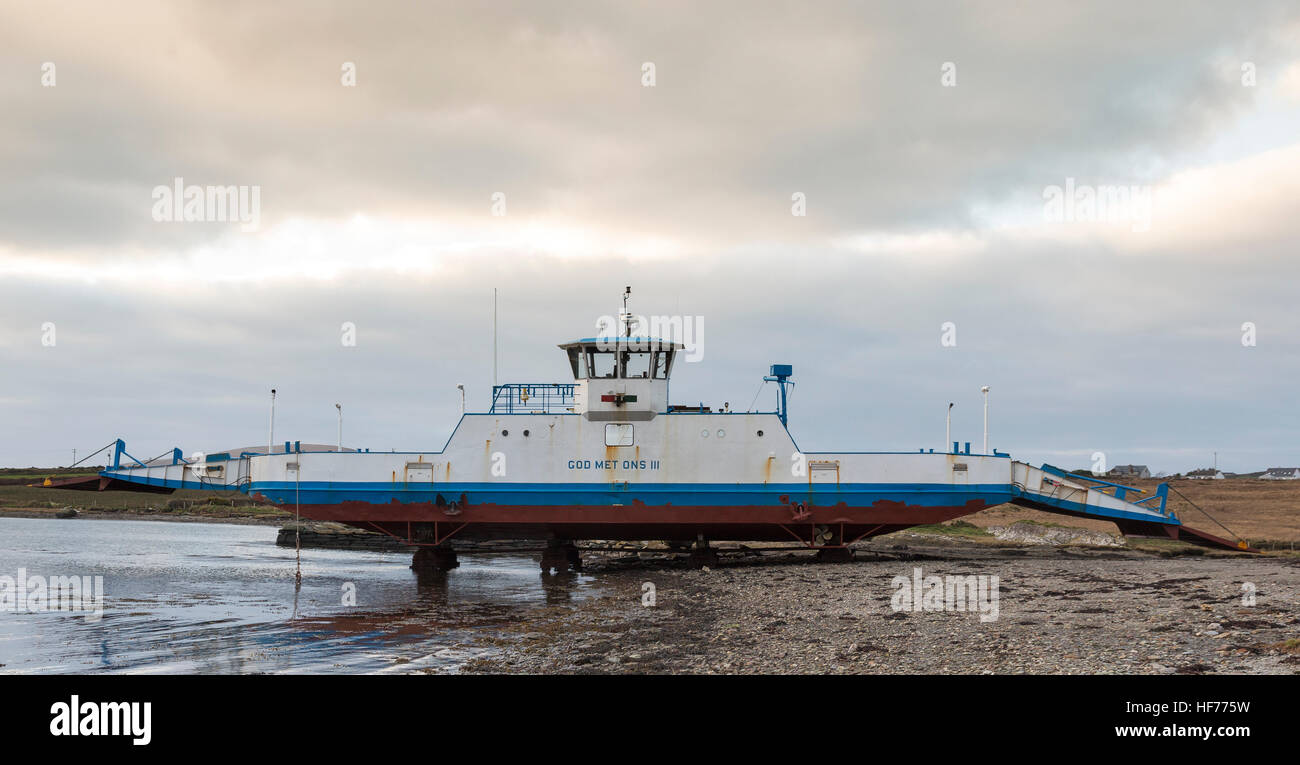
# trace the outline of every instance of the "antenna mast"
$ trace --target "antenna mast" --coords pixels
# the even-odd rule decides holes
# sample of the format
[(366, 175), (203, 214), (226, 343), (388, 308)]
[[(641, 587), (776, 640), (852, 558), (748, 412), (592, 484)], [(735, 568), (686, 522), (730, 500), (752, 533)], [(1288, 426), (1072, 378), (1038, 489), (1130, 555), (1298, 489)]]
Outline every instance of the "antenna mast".
[(631, 338), (631, 329), (634, 322), (633, 318), (628, 311), (627, 306), (628, 300), (630, 296), (631, 290), (630, 286), (626, 286), (623, 296), (623, 312), (622, 316), (625, 328), (625, 336)]

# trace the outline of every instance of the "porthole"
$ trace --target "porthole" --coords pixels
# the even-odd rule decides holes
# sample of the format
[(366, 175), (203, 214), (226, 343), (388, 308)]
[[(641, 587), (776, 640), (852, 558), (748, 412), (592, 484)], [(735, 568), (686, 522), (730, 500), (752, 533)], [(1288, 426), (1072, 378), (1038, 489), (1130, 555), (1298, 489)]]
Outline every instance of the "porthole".
[(701, 431), (701, 437), (707, 439), (709, 436), (709, 430), (705, 429)]
[(503, 437), (508, 436), (508, 430), (503, 429), (501, 432), (501, 434)]
[(758, 430), (757, 432), (757, 436), (760, 437), (761, 437), (765, 434), (764, 433), (762, 430)]
[(524, 429), (526, 430), (523, 430), (522, 434), (524, 437), (528, 437), (530, 435), (530, 431), (528, 429)]
[(724, 438), (726, 435), (726, 431), (723, 429), (718, 429), (717, 432), (717, 437), (720, 438)]

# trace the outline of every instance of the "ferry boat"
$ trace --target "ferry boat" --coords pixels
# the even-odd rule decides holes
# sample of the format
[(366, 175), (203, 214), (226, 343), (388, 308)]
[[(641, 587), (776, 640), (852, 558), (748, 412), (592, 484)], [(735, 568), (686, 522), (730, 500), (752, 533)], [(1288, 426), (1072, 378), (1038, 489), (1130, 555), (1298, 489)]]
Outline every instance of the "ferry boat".
[(464, 412), (443, 448), (406, 452), (374, 452), (286, 443), (272, 447), (203, 453), (188, 459), (176, 448), (170, 458), (143, 462), (129, 455), (121, 438), (112, 443), (112, 464), (93, 478), (45, 482), (52, 487), (170, 492), (179, 489), (230, 490), (260, 497), (309, 519), (338, 522), (389, 535), (416, 546), (415, 567), (447, 568), (455, 565), (453, 540), (545, 539), (544, 569), (581, 566), (574, 540), (662, 540), (694, 544), (693, 560), (702, 565), (715, 559), (711, 541), (790, 541), (813, 547), (828, 560), (849, 557), (853, 542), (917, 525), (939, 523), (1005, 503), (1114, 522), (1122, 533), (1160, 536), (1237, 549), (1243, 545), (1185, 527), (1167, 505), (1167, 483), (1140, 500), (1138, 489), (1044, 465), (1035, 467), (996, 450), (984, 455), (956, 442), (940, 450), (823, 452), (799, 444), (789, 427), (788, 392), (794, 372), (789, 364), (772, 364), (764, 378), (779, 389), (776, 411), (738, 412), (670, 403), (670, 379), (681, 368), (682, 342), (630, 334), (590, 338), (560, 344), (573, 379), (555, 383), (517, 383), (494, 386), (488, 412)]

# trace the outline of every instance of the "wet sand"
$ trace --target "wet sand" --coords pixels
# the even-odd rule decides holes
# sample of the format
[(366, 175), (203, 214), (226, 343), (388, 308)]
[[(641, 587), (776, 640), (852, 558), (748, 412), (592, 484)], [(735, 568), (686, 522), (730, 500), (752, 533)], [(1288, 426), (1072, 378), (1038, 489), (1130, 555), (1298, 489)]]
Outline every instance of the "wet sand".
[(298, 561), (294, 551), (275, 545), (275, 528), (234, 524), (0, 518), (0, 575), (48, 580), (54, 577), (101, 578), (97, 596), (59, 605), (40, 596), (24, 597), (25, 606), (0, 614), (0, 674), (117, 673), (143, 674), (384, 673), (453, 672), (468, 659), (491, 654), (493, 637), (547, 603), (577, 603), (597, 590), (591, 577), (580, 577), (553, 588), (540, 582), (536, 560), (522, 555), (467, 556), (452, 575), (425, 577), (412, 573), (408, 554), (334, 550), (310, 550)]
[(62, 520), (69, 522), (84, 520), (158, 521), (167, 522), (213, 523), (269, 526), (282, 526), (293, 519), (291, 513), (287, 518), (283, 516), (253, 515), (234, 513), (225, 516), (162, 512), (145, 512), (106, 510), (79, 510), (76, 518), (58, 518), (59, 509), (29, 508), (2, 508), (0, 512), (0, 518), (16, 518)]

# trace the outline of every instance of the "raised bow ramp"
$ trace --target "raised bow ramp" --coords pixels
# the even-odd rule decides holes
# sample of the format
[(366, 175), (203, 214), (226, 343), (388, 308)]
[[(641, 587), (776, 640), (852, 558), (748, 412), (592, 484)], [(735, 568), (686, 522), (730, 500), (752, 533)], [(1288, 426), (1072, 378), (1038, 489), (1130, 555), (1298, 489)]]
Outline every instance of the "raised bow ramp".
[(1025, 463), (1012, 461), (1014, 496), (1011, 503), (1049, 512), (1112, 521), (1124, 535), (1169, 538), (1206, 546), (1253, 552), (1244, 541), (1236, 542), (1183, 525), (1175, 513), (1167, 507), (1169, 487), (1167, 483), (1160, 484), (1154, 493), (1142, 499), (1129, 501), (1130, 495), (1144, 493), (1138, 489), (1090, 477), (1067, 472), (1050, 465), (1035, 468)]

